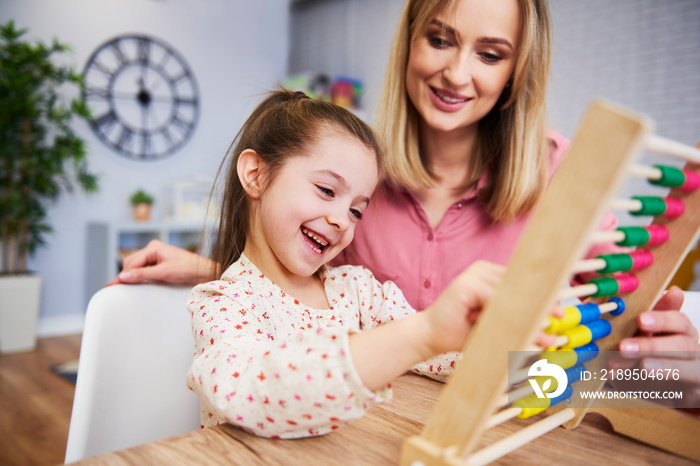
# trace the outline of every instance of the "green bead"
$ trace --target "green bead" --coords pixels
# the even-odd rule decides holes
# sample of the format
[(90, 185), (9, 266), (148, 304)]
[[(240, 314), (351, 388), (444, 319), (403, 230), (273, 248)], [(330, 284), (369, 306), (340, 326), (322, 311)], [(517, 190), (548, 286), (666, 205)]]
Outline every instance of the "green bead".
[(681, 169), (675, 167), (660, 165), (654, 165), (661, 171), (662, 175), (659, 180), (649, 180), (650, 183), (656, 185), (666, 187), (677, 187), (682, 186), (685, 182), (685, 175)]
[(641, 202), (642, 206), (640, 210), (636, 212), (630, 212), (631, 215), (638, 216), (655, 216), (662, 215), (666, 210), (666, 205), (665, 201), (661, 198), (652, 196), (634, 196), (631, 198)]
[(634, 263), (632, 257), (628, 254), (621, 253), (619, 254), (607, 254), (598, 256), (599, 259), (603, 259), (606, 264), (605, 268), (598, 270), (599, 273), (604, 274), (616, 272), (621, 271), (629, 271), (633, 267)]
[(599, 297), (616, 295), (619, 290), (619, 286), (617, 282), (614, 278), (610, 277), (599, 277), (601, 278), (596, 278), (589, 281), (590, 284), (595, 284), (598, 288), (597, 292), (591, 295), (591, 297)]
[(616, 243), (617, 245), (630, 247), (631, 246), (643, 245), (647, 243), (650, 239), (650, 235), (648, 231), (644, 228), (639, 226), (629, 226), (627, 227), (620, 227), (616, 230), (623, 232), (625, 236), (623, 240)]

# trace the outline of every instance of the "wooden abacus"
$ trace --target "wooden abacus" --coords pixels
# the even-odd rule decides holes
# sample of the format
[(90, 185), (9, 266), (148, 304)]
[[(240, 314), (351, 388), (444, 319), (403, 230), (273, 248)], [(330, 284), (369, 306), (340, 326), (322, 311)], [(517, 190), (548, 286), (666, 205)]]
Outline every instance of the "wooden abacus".
[[(589, 410), (602, 413), (619, 432), (700, 462), (699, 421), (696, 417), (668, 408), (638, 409), (606, 408), (600, 401), (580, 408), (549, 408), (545, 417), (515, 435), (472, 453), (484, 430), (499, 421), (490, 415), (503, 403), (509, 375), (523, 369), (524, 357), (509, 358), (509, 353), (532, 350), (534, 342), (555, 302), (568, 292), (563, 291), (590, 245), (606, 236), (593, 234), (628, 173), (649, 174), (650, 179), (658, 178), (658, 168), (639, 166), (636, 161), (643, 150), (686, 160), (686, 176), (696, 178), (700, 170), (700, 150), (654, 135), (651, 120), (606, 102), (596, 101), (588, 109), (573, 140), (568, 154), (537, 207), (513, 255), (501, 284), (485, 309), (463, 349), (463, 356), (442, 392), (421, 435), (407, 438), (402, 445), (401, 465), (472, 465), (489, 463), (561, 424), (573, 430)], [(597, 342), (600, 351), (615, 351), (621, 339), (632, 336), (636, 330), (636, 315), (652, 307), (662, 294), (679, 265), (694, 243), (700, 228), (700, 189), (672, 188), (669, 193), (669, 209), (676, 198), (685, 204), (685, 214), (675, 218), (654, 217), (653, 223), (667, 228), (669, 235), (665, 243), (652, 247), (654, 265), (636, 273), (640, 287), (623, 297), (627, 311), (616, 317), (602, 316), (613, 324), (611, 333)], [(601, 390), (605, 382), (592, 380), (573, 383), (574, 392)], [(585, 285), (594, 289), (583, 290), (583, 296), (595, 294), (596, 285)], [(640, 209), (637, 199), (629, 209)]]

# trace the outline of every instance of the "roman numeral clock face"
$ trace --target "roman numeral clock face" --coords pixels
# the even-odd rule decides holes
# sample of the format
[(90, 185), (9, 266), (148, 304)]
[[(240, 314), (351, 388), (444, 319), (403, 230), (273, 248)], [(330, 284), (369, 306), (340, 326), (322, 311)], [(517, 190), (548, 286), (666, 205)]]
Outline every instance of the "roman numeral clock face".
[(184, 59), (171, 47), (157, 39), (141, 35), (123, 35), (109, 41), (98, 48), (89, 59), (84, 71), (85, 82), (84, 97), (92, 112), (91, 126), (96, 135), (108, 146), (117, 151), (120, 155), (139, 160), (156, 160), (172, 154), (184, 145), (194, 132), (199, 113), (199, 102), (198, 89), (193, 74)]

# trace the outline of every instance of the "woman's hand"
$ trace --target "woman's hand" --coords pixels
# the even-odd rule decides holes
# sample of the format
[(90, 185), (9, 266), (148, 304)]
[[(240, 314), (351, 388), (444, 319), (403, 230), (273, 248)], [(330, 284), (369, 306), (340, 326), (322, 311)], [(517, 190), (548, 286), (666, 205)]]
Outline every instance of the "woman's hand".
[(158, 240), (151, 240), (148, 245), (125, 258), (123, 262), (123, 271), (106, 285), (139, 283), (148, 280), (159, 281), (174, 284), (183, 284), (194, 285), (211, 279), (214, 262), (196, 254), (188, 251), (162, 242)]
[[(684, 293), (677, 287), (672, 287), (657, 303), (652, 311), (643, 312), (636, 318), (639, 329), (638, 335), (621, 341), (619, 347), (620, 351), (632, 357), (637, 354), (648, 354), (652, 352), (673, 352), (674, 359), (657, 359), (645, 357), (642, 362), (642, 366), (647, 369), (679, 369), (681, 379), (700, 384), (700, 362), (697, 355), (700, 350), (698, 330), (693, 326), (689, 318), (683, 313), (679, 312), (684, 300)], [(686, 354), (688, 359), (682, 359)]]

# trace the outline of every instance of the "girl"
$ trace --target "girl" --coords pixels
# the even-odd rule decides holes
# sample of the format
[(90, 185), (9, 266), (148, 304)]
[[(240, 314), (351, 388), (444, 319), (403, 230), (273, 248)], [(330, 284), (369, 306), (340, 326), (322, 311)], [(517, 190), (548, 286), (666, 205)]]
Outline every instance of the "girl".
[(245, 123), (232, 154), (222, 203), (220, 228), (213, 254), (218, 264), (230, 264), (219, 280), (195, 286), (188, 300), (195, 346), (194, 360), (187, 377), (188, 386), (202, 398), (202, 428), (227, 421), (260, 436), (288, 438), (324, 434), (361, 415), (374, 404), (388, 400), (392, 394), (386, 385), (413, 365), (438, 354), (461, 349), (473, 321), (501, 277), (502, 267), (480, 261), (461, 274), (426, 311), (416, 314), (393, 282), (379, 283), (367, 268), (351, 266), (329, 267), (325, 265), (351, 242), (356, 226), (360, 224), (378, 180), (381, 151), (370, 128), (345, 109), (306, 98), (303, 94), (280, 91), (268, 96)]

